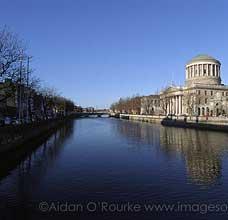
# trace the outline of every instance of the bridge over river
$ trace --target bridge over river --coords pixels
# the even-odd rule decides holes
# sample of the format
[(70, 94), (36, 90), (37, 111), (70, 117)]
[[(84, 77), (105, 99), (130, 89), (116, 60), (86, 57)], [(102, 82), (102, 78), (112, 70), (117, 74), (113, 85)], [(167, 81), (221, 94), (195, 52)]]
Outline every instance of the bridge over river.
[(78, 112), (80, 113), (75, 113), (75, 116), (78, 117), (110, 117), (110, 113), (108, 112)]

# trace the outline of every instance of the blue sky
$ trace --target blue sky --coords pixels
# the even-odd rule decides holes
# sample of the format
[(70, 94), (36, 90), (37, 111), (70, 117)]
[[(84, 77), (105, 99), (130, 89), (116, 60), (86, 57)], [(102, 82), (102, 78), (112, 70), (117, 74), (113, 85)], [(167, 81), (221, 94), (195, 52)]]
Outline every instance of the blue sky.
[(7, 25), (12, 31), (17, 33), (27, 43), (29, 52), (34, 58), (32, 64), (36, 74), (49, 85), (58, 89), (64, 97), (68, 97), (83, 106), (108, 107), (114, 101), (124, 96), (130, 96), (134, 94), (148, 95), (170, 84), (172, 80), (177, 84), (183, 84), (185, 72), (184, 67), (185, 63), (194, 56), (200, 54), (209, 54), (219, 59), (222, 64), (222, 76), (223, 82), (228, 84), (228, 45), (227, 41), (228, 37), (228, 0), (155, 0), (42, 0), (37, 1), (27, 0), (1, 0), (0, 26)]

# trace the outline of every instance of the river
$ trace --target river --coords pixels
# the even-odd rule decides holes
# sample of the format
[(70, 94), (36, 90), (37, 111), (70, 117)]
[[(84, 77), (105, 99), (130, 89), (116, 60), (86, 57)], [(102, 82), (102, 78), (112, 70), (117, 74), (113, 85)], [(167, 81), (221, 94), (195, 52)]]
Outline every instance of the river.
[(47, 139), (42, 140), (38, 143), (30, 143), (25, 147), (32, 150), (22, 153), (1, 157), (0, 178), (0, 219), (65, 219), (66, 217), (74, 219), (93, 219), (97, 217), (101, 219), (151, 219), (155, 217), (159, 219), (227, 219), (228, 209), (228, 134), (209, 131), (199, 131), (191, 129), (164, 127), (160, 125), (108, 118), (83, 118), (71, 121)]

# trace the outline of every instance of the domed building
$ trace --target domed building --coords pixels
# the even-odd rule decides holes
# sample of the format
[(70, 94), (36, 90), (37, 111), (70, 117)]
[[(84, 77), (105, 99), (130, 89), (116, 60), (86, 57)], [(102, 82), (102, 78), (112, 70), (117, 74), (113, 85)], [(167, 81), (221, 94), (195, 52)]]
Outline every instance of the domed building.
[(199, 84), (216, 85), (220, 85), (221, 83), (220, 70), (221, 63), (217, 60), (210, 56), (206, 55), (199, 55), (190, 60), (186, 65), (186, 84), (187, 86), (191, 86), (194, 84)]
[[(159, 97), (159, 108), (155, 106), (156, 110), (160, 114), (184, 115), (213, 117), (214, 116), (224, 115), (228, 115), (228, 87), (221, 83), (221, 65), (220, 61), (208, 55), (198, 55), (190, 60), (185, 67), (185, 86), (176, 86), (172, 85), (160, 92)], [(141, 113), (145, 114), (146, 105), (145, 98), (142, 101), (142, 106)]]

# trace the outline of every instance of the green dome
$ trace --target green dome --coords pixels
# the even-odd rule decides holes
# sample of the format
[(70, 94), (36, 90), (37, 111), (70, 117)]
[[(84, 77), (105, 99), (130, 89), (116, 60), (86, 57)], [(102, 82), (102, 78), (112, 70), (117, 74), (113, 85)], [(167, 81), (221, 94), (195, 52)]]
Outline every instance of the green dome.
[(220, 62), (216, 59), (211, 56), (202, 54), (200, 55), (199, 55), (191, 59), (187, 64), (187, 65), (192, 63), (206, 61), (204, 62), (210, 61), (215, 62), (220, 64)]

